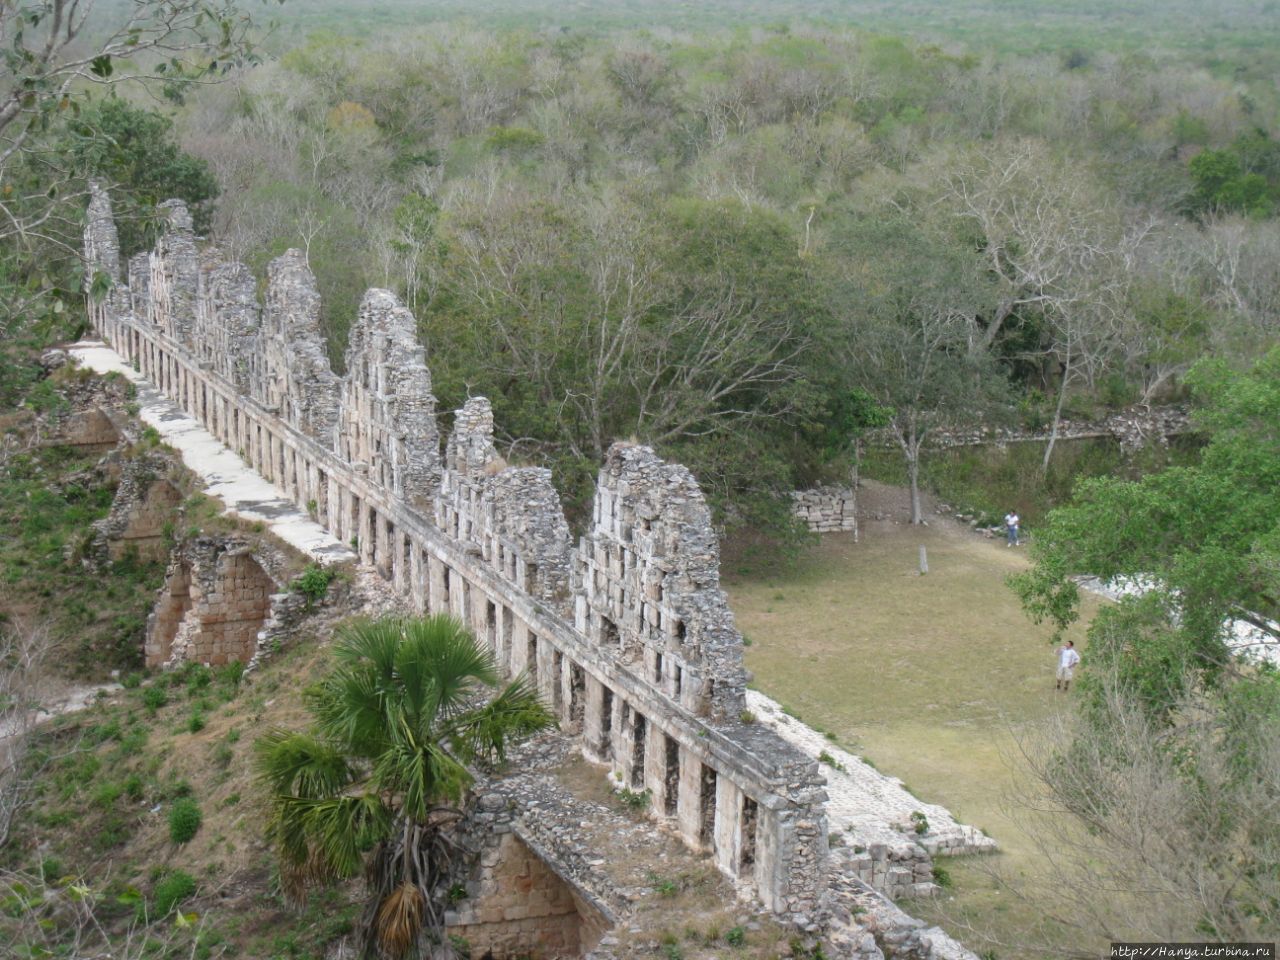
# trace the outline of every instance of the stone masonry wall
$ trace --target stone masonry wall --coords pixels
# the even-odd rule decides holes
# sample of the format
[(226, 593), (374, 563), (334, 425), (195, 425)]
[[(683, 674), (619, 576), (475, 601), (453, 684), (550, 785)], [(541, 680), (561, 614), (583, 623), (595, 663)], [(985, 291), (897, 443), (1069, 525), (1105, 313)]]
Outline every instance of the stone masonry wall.
[(458, 903), (449, 928), (450, 936), (459, 936), (468, 941), (473, 956), (504, 958), (528, 957), (532, 960), (575, 956), (594, 947), (600, 936), (604, 922), (589, 907), (581, 906), (572, 889), (513, 832), (501, 832), (481, 855), (474, 895)]
[(824, 486), (793, 493), (793, 513), (813, 532), (857, 532), (856, 505), (856, 493), (848, 487)]
[(166, 478), (170, 468), (169, 461), (163, 456), (146, 455), (123, 460), (118, 484), (109, 515), (95, 524), (95, 535), (92, 551), (100, 560), (117, 561), (131, 551), (146, 560), (166, 560), (170, 549), (166, 534), (170, 533), (182, 501), (181, 492)]
[(250, 663), (255, 659), (269, 624), (282, 618), (274, 607), (288, 599), (258, 557), (254, 556), (248, 543), (234, 538), (200, 537), (179, 546), (172, 555), (159, 601), (148, 619), (144, 652), (147, 667), (171, 667), (188, 661), (217, 666), (232, 662)]
[[(575, 550), (547, 470), (507, 466), (494, 449), (492, 412), (479, 397), (459, 411), (441, 462), (429, 378), (409, 313), (387, 291), (369, 291), (352, 337), (346, 378), (330, 370), (318, 324), (319, 295), (302, 253), (291, 250), (269, 264), (263, 303), (251, 301), (247, 270), (195, 245), (184, 206), (168, 203), (169, 231), (153, 253), (130, 260), (126, 279), (90, 310), (102, 338), (228, 446), (382, 574), (415, 610), (454, 613), (488, 644), (506, 672), (530, 674), (566, 731), (579, 736), (583, 753), (654, 797), (651, 813), (767, 907), (813, 929), (826, 882), (827, 844), (823, 781), (816, 763), (771, 732), (741, 721), (745, 680), (741, 640), (719, 584), (718, 544), (704, 497), (690, 472), (635, 444), (614, 444), (601, 471), (590, 529)], [(246, 550), (205, 548), (198, 541), (175, 559), (148, 637), (147, 662), (245, 657), (249, 627), (261, 613), (263, 585)], [(110, 275), (114, 228), (104, 193), (92, 202), (85, 244), (91, 267)], [(212, 608), (229, 603), (245, 608), (220, 620)], [(197, 646), (205, 632), (219, 637), (211, 648)]]

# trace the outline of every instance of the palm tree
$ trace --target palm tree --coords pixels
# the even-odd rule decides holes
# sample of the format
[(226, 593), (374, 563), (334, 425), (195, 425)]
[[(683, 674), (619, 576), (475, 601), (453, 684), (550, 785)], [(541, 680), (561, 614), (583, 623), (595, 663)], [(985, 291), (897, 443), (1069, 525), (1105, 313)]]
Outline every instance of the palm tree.
[(364, 956), (403, 957), (426, 935), (439, 944), (444, 924), (431, 895), (449, 868), (453, 847), (444, 828), (460, 817), (460, 806), (473, 777), (467, 766), (474, 761), (501, 761), (507, 744), (549, 726), (553, 721), (527, 677), (521, 676), (485, 698), (500, 683), (496, 663), (459, 622), (447, 616), (356, 621), (340, 630), (334, 653), (337, 663), (323, 681), (303, 693), (315, 720), (311, 732), (272, 731), (256, 743), (258, 772), (272, 794), (267, 834), (278, 850), (282, 886), (288, 898), (302, 902), (309, 887), (349, 878), (364, 870), (370, 895), (363, 922)]

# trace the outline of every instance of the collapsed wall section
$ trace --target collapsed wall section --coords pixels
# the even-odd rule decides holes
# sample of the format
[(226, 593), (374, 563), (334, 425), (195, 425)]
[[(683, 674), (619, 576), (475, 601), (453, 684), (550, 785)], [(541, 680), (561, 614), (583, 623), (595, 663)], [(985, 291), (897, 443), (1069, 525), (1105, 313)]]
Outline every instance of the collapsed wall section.
[(131, 554), (144, 560), (164, 561), (170, 552), (169, 543), (183, 496), (168, 478), (170, 463), (164, 456), (144, 455), (126, 459), (122, 462), (120, 477), (108, 516), (94, 524), (95, 536), (91, 549), (99, 561), (117, 561)]
[[(601, 474), (591, 529), (575, 552), (549, 470), (507, 466), (494, 447), (492, 409), (479, 397), (459, 411), (440, 466), (429, 376), (420, 349), (411, 341), (412, 318), (386, 290), (369, 292), (353, 337), (345, 378), (331, 372), (324, 349), (315, 280), (298, 250), (272, 261), (261, 309), (249, 300), (248, 273), (209, 254), (201, 272), (176, 205), (167, 238), (151, 255), (129, 261), (129, 289), (117, 289), (94, 318), (100, 334), (139, 371), (342, 541), (349, 540), (416, 610), (456, 615), (488, 645), (505, 673), (529, 675), (566, 731), (578, 735), (583, 753), (609, 767), (616, 783), (650, 794), (652, 815), (770, 909), (812, 930), (825, 878), (826, 824), (819, 766), (767, 731), (740, 722), (744, 683), (741, 643), (718, 578), (718, 546), (704, 497), (690, 472), (637, 445), (615, 444)], [(146, 643), (149, 664), (252, 658), (249, 635), (277, 613), (259, 556), (236, 546), (215, 547), (195, 541), (176, 555)], [(86, 252), (110, 251), (110, 236), (100, 202)], [(233, 326), (251, 346), (231, 343)], [(264, 590), (273, 604), (262, 612)]]

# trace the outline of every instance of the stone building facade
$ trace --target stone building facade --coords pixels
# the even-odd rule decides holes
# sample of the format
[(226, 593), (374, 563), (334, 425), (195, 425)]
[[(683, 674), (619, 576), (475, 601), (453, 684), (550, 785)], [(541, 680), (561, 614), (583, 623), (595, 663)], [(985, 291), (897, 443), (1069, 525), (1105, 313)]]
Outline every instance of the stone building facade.
[[(548, 471), (505, 465), (494, 448), (492, 411), (479, 397), (460, 410), (441, 458), (430, 377), (408, 313), (387, 290), (367, 293), (352, 335), (345, 378), (330, 370), (318, 325), (319, 295), (303, 255), (292, 250), (270, 263), (262, 304), (257, 303), (247, 269), (197, 245), (186, 209), (177, 200), (167, 203), (168, 229), (155, 250), (130, 259), (123, 276), (109, 198), (94, 190), (84, 241), (91, 270), (110, 276), (116, 287), (89, 306), (94, 325), (107, 343), (255, 469), (384, 575), (414, 610), (452, 613), (470, 626), (511, 673), (526, 671), (586, 755), (608, 766), (615, 781), (650, 793), (652, 814), (770, 910), (809, 926), (821, 909), (828, 859), (823, 780), (816, 762), (767, 729), (743, 720), (743, 645), (719, 582), (718, 546), (704, 497), (691, 473), (638, 444), (614, 444), (601, 471), (589, 528), (575, 547)], [(241, 656), (271, 588), (252, 554), (196, 541), (171, 564), (166, 594), (148, 631), (147, 662), (171, 664), (176, 656), (212, 663)], [(189, 649), (196, 619), (211, 649)]]

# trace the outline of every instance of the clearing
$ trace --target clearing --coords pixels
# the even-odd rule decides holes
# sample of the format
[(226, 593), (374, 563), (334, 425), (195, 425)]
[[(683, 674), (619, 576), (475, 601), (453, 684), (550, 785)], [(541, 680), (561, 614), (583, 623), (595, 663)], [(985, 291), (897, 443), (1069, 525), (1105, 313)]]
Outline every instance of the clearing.
[[(927, 528), (908, 525), (906, 491), (865, 480), (859, 492), (863, 520), (860, 543), (847, 534), (827, 535), (792, 568), (761, 573), (726, 571), (725, 584), (741, 631), (748, 638), (747, 665), (755, 674), (754, 686), (887, 773), (902, 778), (920, 799), (947, 807), (960, 820), (981, 828), (998, 841), (1001, 854), (940, 860), (955, 886), (940, 902), (906, 901), (902, 905), (911, 913), (940, 924), (979, 954), (993, 947), (1000, 958), (1031, 956), (1008, 946), (1025, 943), (1038, 914), (1035, 906), (998, 891), (989, 873), (993, 867), (1009, 878), (1037, 876), (1039, 859), (1008, 799), (1019, 786), (1018, 735), (1072, 700), (1054, 692), (1052, 632), (1029, 622), (1004, 578), (1028, 565), (1025, 548), (1008, 549), (1002, 540), (988, 540), (946, 517), (930, 513)], [(918, 573), (919, 546), (927, 547), (929, 574)], [(1099, 601), (1085, 597), (1083, 622), (1087, 623)], [(1070, 635), (1082, 646), (1084, 627), (1077, 625)]]

